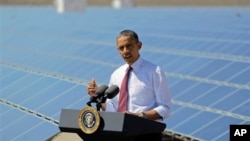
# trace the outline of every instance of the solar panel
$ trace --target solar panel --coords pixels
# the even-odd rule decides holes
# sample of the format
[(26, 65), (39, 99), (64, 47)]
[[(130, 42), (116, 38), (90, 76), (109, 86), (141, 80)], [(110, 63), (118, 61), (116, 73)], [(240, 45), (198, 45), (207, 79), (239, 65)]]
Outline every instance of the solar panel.
[[(170, 90), (173, 100), (173, 111), (172, 116), (164, 121), (168, 124), (166, 129), (202, 140), (229, 140), (229, 124), (250, 124), (250, 115), (249, 111), (250, 103), (250, 69), (249, 65), (250, 59), (249, 39), (250, 35), (249, 29), (250, 11), (247, 7), (214, 8), (202, 7), (197, 8), (193, 7), (140, 7), (116, 10), (109, 7), (88, 7), (84, 13), (71, 13), (57, 14), (53, 7), (7, 7), (1, 6), (0, 10), (2, 18), (0, 36), (1, 46), (0, 44), (1, 58), (0, 69), (1, 73), (0, 84), (0, 101), (1, 113), (0, 140), (13, 140), (17, 141), (38, 140), (45, 140), (59, 131), (58, 124), (61, 108), (82, 109), (90, 98), (86, 93), (86, 85), (91, 79), (95, 78), (99, 84), (108, 84), (110, 74), (123, 62), (116, 50), (115, 38), (119, 31), (128, 28), (137, 31), (143, 43), (141, 54), (144, 58), (161, 66), (168, 78)], [(241, 14), (239, 18), (236, 13)]]

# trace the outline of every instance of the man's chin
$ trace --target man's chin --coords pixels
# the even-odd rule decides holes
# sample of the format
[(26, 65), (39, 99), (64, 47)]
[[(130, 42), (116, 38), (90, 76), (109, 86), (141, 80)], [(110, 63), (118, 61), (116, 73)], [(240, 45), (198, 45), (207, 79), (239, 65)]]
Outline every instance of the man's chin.
[(129, 59), (128, 58), (124, 58), (122, 59), (126, 62), (129, 62)]
[(132, 60), (131, 58), (130, 58), (125, 59), (124, 57), (124, 60), (127, 64), (131, 64)]

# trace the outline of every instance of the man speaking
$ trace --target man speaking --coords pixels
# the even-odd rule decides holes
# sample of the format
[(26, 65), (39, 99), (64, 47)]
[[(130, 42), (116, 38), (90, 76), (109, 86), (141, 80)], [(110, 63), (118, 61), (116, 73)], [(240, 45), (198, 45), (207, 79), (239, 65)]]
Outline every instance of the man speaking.
[[(158, 121), (162, 121), (166, 118), (170, 116), (172, 103), (171, 102), (171, 97), (169, 93), (168, 85), (166, 77), (164, 73), (159, 66), (152, 63), (148, 61), (143, 59), (140, 54), (140, 50), (142, 47), (142, 43), (139, 39), (137, 33), (131, 30), (124, 30), (119, 33), (116, 39), (116, 45), (117, 50), (125, 62), (125, 64), (116, 69), (112, 74), (109, 82), (109, 86), (115, 85), (119, 86), (120, 91), (118, 95), (111, 99), (107, 99), (106, 102), (101, 105), (101, 109), (104, 111), (122, 112), (149, 119)], [(98, 86), (94, 79), (88, 84), (87, 91), (90, 96), (94, 96)], [(154, 134), (141, 137), (140, 138), (150, 139), (154, 139), (154, 141), (161, 141), (161, 134)]]

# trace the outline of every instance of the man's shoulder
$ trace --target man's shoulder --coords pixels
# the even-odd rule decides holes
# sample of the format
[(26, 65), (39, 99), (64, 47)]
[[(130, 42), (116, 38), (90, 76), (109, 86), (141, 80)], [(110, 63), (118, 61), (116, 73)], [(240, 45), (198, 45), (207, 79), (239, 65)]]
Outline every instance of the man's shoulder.
[(143, 59), (142, 64), (154, 67), (158, 66), (154, 63), (145, 59)]
[(160, 66), (154, 63), (147, 60), (143, 59), (142, 64), (142, 66), (147, 68), (148, 69), (153, 70), (160, 69)]

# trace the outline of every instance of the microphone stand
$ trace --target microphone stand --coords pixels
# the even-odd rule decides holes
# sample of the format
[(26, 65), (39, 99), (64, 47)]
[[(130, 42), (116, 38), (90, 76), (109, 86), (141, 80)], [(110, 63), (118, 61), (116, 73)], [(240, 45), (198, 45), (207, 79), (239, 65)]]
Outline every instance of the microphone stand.
[(99, 100), (98, 98), (96, 105), (97, 111), (100, 111), (101, 105), (101, 104), (106, 102), (107, 96), (102, 96), (102, 98), (101, 96)]
[(93, 101), (91, 100), (88, 102), (87, 103), (88, 106), (92, 107), (91, 103), (93, 102), (96, 103), (96, 107), (97, 111), (100, 111), (101, 107), (101, 104), (105, 102), (107, 98), (107, 96), (103, 96), (103, 97), (98, 98), (100, 99), (96, 99), (96, 101)]
[[(96, 107), (97, 111), (100, 111), (101, 106), (101, 102), (96, 102)], [(92, 107), (91, 103), (93, 102), (90, 101), (86, 103), (88, 104), (87, 105), (91, 107)]]
[(101, 104), (102, 103), (98, 102), (97, 101), (96, 106), (97, 111), (100, 111), (101, 105)]
[(90, 103), (96, 103), (96, 109), (99, 111), (101, 107), (100, 100), (96, 97), (92, 97), (86, 104), (91, 107), (92, 107), (92, 104)]

